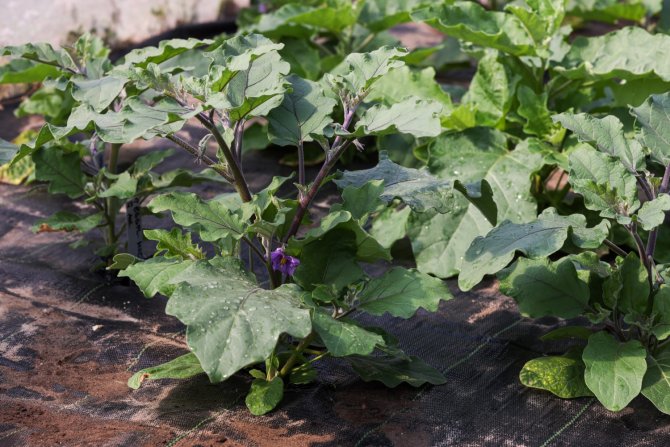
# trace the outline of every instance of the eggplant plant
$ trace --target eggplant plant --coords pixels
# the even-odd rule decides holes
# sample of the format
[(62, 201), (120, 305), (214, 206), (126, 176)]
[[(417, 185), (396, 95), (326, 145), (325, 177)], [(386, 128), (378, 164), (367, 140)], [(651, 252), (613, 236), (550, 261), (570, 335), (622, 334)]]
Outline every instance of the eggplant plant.
[[(264, 414), (279, 405), (286, 385), (308, 383), (316, 378), (318, 362), (328, 357), (343, 358), (365, 381), (376, 380), (393, 387), (405, 381), (414, 386), (444, 383), (443, 375), (416, 357), (404, 354), (394, 336), (360, 322), (361, 314), (410, 318), (419, 308), (436, 312), (440, 301), (452, 298), (443, 281), (412, 269), (394, 267), (372, 278), (364, 266), (391, 261), (390, 251), (367, 231), (371, 216), (382, 211), (389, 202), (401, 201), (413, 209), (448, 211), (453, 186), (422, 171), (401, 167), (382, 157), (380, 170), (346, 173), (336, 182), (341, 188), (341, 203), (333, 204), (325, 214), (309, 213), (320, 187), (335, 178), (334, 166), (346, 150), (364, 150), (363, 140), (397, 132), (423, 138), (439, 135), (441, 103), (409, 96), (390, 105), (367, 97), (377, 82), (404, 65), (405, 49), (383, 47), (368, 53), (352, 53), (318, 83), (290, 73), (290, 65), (280, 57), (283, 46), (255, 33), (216, 41), (167, 41), (158, 46), (132, 52), (98, 82), (106, 85), (109, 76), (123, 79), (126, 93), (116, 110), (79, 109), (64, 129), (45, 128), (52, 134), (93, 128), (101, 140), (117, 143), (120, 139), (164, 137), (213, 170), (236, 190), (207, 200), (193, 193), (174, 191), (153, 196), (147, 206), (151, 213), (170, 215), (175, 224), (174, 228), (144, 230), (144, 237), (157, 242), (157, 253), (147, 260), (131, 254), (117, 254), (111, 267), (134, 282), (148, 298), (160, 294), (168, 297), (166, 312), (186, 324), (186, 341), (190, 352), (169, 362), (139, 371), (128, 382), (135, 389), (147, 380), (190, 377), (204, 372), (216, 384), (245, 369), (253, 379), (246, 402), (252, 414)], [(299, 163), (294, 176), (274, 178), (263, 190), (253, 191), (243, 165), (245, 134), (250, 122), (264, 119), (268, 124), (270, 141), (295, 151)], [(323, 164), (314, 178), (307, 178), (303, 152), (308, 144), (324, 152)], [(194, 141), (179, 131), (187, 120), (197, 121), (207, 132), (200, 141)], [(477, 201), (477, 190), (469, 191), (463, 185), (462, 190)], [(215, 144), (216, 153), (206, 151), (210, 142)]]
[[(527, 362), (520, 373), (520, 380), (527, 386), (546, 390), (564, 398), (595, 396), (608, 410), (621, 411), (640, 393), (663, 412), (670, 415), (670, 351), (668, 347), (670, 328), (668, 268), (657, 251), (657, 241), (667, 232), (666, 213), (670, 208), (670, 93), (651, 96), (639, 106), (629, 109), (638, 127), (634, 135), (625, 132), (621, 121), (613, 115), (602, 117), (586, 114), (565, 113), (554, 116), (554, 120), (573, 132), (583, 143), (569, 154), (569, 177), (572, 190), (582, 197), (589, 214), (560, 215), (552, 208), (546, 209), (537, 219), (521, 223), (503, 221), (482, 237), (477, 237), (466, 252), (458, 281), (460, 289), (469, 290), (489, 274), (498, 274), (501, 291), (515, 299), (522, 314), (529, 317), (553, 316), (562, 318), (585, 317), (592, 324), (563, 326), (544, 335), (543, 340), (571, 339), (573, 346), (563, 355), (544, 356)], [(516, 254), (522, 255), (512, 263)]]
[[(142, 103), (126, 101), (128, 79), (116, 72), (108, 57), (109, 51), (98, 37), (83, 35), (69, 48), (54, 49), (50, 44), (31, 44), (1, 48), (0, 53), (11, 57), (10, 61), (0, 68), (0, 83), (41, 83), (40, 87), (17, 108), (17, 116), (40, 115), (46, 122), (32, 140), (17, 144), (2, 141), (0, 161), (20, 168), (19, 177), (29, 170), (34, 180), (45, 182), (49, 193), (63, 195), (73, 199), (84, 199), (82, 212), (60, 211), (36, 223), (32, 230), (39, 232), (74, 232), (83, 234), (98, 229), (104, 241), (95, 251), (103, 260), (98, 267), (106, 267), (122, 246), (139, 256), (143, 256), (142, 245), (141, 219), (146, 210), (142, 205), (150, 195), (208, 181), (220, 182), (221, 178), (211, 169), (196, 173), (181, 168), (160, 174), (152, 170), (172, 154), (172, 150), (157, 151), (139, 157), (124, 170), (119, 165), (119, 156), (125, 144), (133, 142), (147, 130), (133, 123), (132, 113), (127, 113), (129, 107), (142, 107)], [(155, 110), (147, 118), (154, 125), (170, 122), (169, 110)], [(87, 113), (111, 118), (102, 132), (87, 117)], [(71, 246), (78, 247), (88, 244), (90, 240), (84, 236)], [(125, 223), (118, 222), (122, 208), (126, 211)]]

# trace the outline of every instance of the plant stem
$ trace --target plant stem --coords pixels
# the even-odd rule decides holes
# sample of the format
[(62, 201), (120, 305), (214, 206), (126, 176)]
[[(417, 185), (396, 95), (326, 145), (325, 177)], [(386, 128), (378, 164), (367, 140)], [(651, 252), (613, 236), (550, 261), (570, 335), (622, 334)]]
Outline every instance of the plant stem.
[(205, 154), (200, 154), (199, 150), (185, 141), (173, 134), (165, 137), (175, 143), (183, 149), (204, 162), (204, 163), (212, 168), (223, 177), (232, 184), (236, 183), (235, 182), (234, 178), (220, 165), (213, 160)]
[(625, 257), (627, 256), (627, 253), (621, 248), (611, 241), (605, 238), (604, 243), (604, 244), (608, 246), (613, 252), (620, 256)]
[[(113, 197), (106, 198), (106, 209), (108, 225), (108, 245), (115, 246), (117, 241), (115, 226), (118, 207), (117, 198)], [(111, 174), (116, 174), (118, 167), (118, 161), (121, 144), (116, 143), (110, 145), (110, 156), (107, 169)]]
[(280, 377), (284, 377), (290, 372), (292, 368), (295, 364), (304, 350), (304, 349), (308, 347), (316, 337), (316, 332), (312, 331), (300, 342), (284, 365), (279, 372)]
[(234, 179), (234, 184), (240, 196), (244, 202), (251, 202), (252, 197), (247, 183), (236, 159), (227, 145), (222, 135), (216, 127), (216, 124), (207, 117), (201, 113), (195, 116), (212, 134), (217, 142), (222, 152)]
[[(653, 259), (655, 251), (657, 240), (658, 235), (659, 227), (656, 227), (650, 232), (646, 248), (646, 254), (649, 258)], [(661, 194), (667, 193), (670, 189), (670, 163), (665, 169), (665, 170), (658, 193)]]
[(298, 144), (298, 160), (299, 176), (298, 180), (300, 185), (305, 185), (305, 168), (304, 149), (302, 140), (300, 140)]
[(640, 176), (636, 175), (636, 180), (638, 184), (643, 191), (647, 199), (647, 200), (651, 200), (655, 199), (653, 190), (650, 187), (646, 179)]
[(637, 231), (637, 225), (633, 223), (626, 227), (629, 232), (635, 241), (638, 250), (638, 254), (648, 274), (648, 281), (652, 291), (654, 287), (653, 270), (652, 260), (646, 255), (646, 251), (645, 246), (642, 240)]
[(244, 128), (244, 120), (240, 120), (235, 124), (234, 131), (234, 152), (238, 162), (241, 168), (242, 162), (243, 138)]

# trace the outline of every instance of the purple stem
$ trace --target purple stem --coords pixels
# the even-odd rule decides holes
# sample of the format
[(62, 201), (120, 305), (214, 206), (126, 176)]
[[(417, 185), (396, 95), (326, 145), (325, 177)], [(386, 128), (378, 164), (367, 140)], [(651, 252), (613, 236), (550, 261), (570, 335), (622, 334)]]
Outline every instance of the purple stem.
[[(646, 254), (649, 258), (653, 259), (654, 254), (656, 246), (658, 234), (658, 227), (653, 229), (650, 233), (646, 249)], [(666, 168), (663, 176), (659, 190), (659, 195), (664, 193), (668, 193), (670, 189), (670, 163)]]

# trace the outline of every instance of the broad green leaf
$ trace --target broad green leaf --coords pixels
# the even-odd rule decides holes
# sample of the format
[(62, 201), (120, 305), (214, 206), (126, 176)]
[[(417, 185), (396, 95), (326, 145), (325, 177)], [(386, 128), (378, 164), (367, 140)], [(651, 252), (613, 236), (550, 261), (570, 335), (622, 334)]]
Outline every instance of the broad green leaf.
[(70, 90), (63, 91), (56, 87), (45, 84), (29, 97), (23, 100), (18, 109), (14, 111), (16, 117), (25, 117), (33, 115), (41, 115), (53, 125), (64, 125), (75, 103)]
[(166, 296), (170, 296), (174, 290), (175, 286), (170, 282), (177, 274), (189, 268), (193, 262), (170, 259), (163, 257), (156, 257), (140, 262), (129, 265), (118, 273), (120, 277), (129, 277), (141, 290), (145, 297), (150, 298), (159, 293)]
[(282, 146), (301, 146), (303, 142), (313, 141), (313, 135), (322, 136), (325, 127), (332, 123), (331, 113), (336, 104), (335, 100), (325, 95), (323, 90), (318, 83), (306, 80), (292, 74), (287, 79), (291, 85), (292, 91), (284, 96), (282, 103), (268, 114), (269, 128), (269, 138), (272, 143)]
[(128, 79), (117, 76), (107, 76), (97, 79), (89, 79), (77, 76), (72, 78), (72, 86), (73, 84), (72, 94), (73, 98), (80, 102), (89, 106), (96, 112), (101, 112), (111, 104), (118, 96), (122, 91)]
[(38, 63), (25, 59), (13, 59), (8, 62), (0, 66), (0, 84), (34, 83), (41, 82), (51, 78), (56, 78), (63, 74), (61, 70), (57, 67), (49, 64)]
[(515, 89), (522, 77), (507, 63), (506, 57), (497, 52), (488, 52), (478, 63), (477, 71), (470, 84), (468, 91), (462, 99), (462, 107), (471, 105), (474, 110), (475, 125), (495, 127), (501, 126), (515, 98)]
[(152, 367), (146, 368), (135, 373), (128, 381), (128, 386), (132, 389), (138, 389), (145, 380), (174, 379), (184, 379), (189, 378), (204, 372), (196, 356), (192, 353), (188, 353), (163, 364)]
[(562, 398), (572, 398), (589, 396), (593, 396), (593, 394), (586, 385), (584, 381), (584, 374), (585, 366), (581, 358), (572, 356), (567, 354), (563, 356), (550, 356), (537, 358), (529, 361), (525, 364), (520, 373), (519, 377), (522, 384), (528, 387), (542, 389), (550, 392)]
[(337, 33), (356, 22), (356, 15), (352, 5), (340, 2), (336, 7), (328, 5), (317, 7), (296, 3), (285, 4), (275, 11), (261, 15), (260, 19), (257, 24), (252, 25), (249, 30), (273, 37), (290, 36), (306, 36), (318, 29), (326, 30)]
[(303, 338), (311, 332), (310, 311), (298, 308), (300, 291), (295, 285), (285, 285), (273, 290), (264, 290), (258, 286), (252, 276), (243, 270), (238, 260), (231, 258), (216, 258), (209, 261), (197, 261), (192, 267), (173, 278), (172, 282), (177, 285), (166, 307), (166, 313), (180, 319), (187, 327), (187, 342), (213, 383), (223, 381), (242, 368), (264, 361), (270, 356), (281, 334), (286, 333), (294, 337)]
[(238, 240), (244, 236), (245, 226), (242, 217), (217, 200), (204, 201), (194, 193), (168, 193), (155, 198), (148, 204), (148, 208), (154, 213), (165, 211), (170, 211), (175, 223), (195, 229), (203, 241), (214, 241), (228, 237), (232, 237)]
[(281, 401), (283, 397), (284, 385), (282, 378), (277, 376), (270, 381), (263, 379), (255, 379), (252, 383), (248, 394), (245, 399), (246, 406), (253, 415), (258, 416), (263, 415), (273, 410)]
[(35, 176), (37, 180), (49, 182), (48, 191), (53, 194), (61, 193), (66, 195), (71, 198), (76, 198), (83, 195), (86, 178), (80, 167), (81, 162), (81, 158), (79, 154), (74, 152), (65, 152), (58, 147), (40, 148), (33, 155), (33, 160), (35, 164)]
[(659, 289), (654, 296), (653, 303), (652, 313), (654, 317), (654, 325), (650, 330), (659, 341), (667, 339), (670, 335), (670, 287), (666, 285), (661, 285)]
[(434, 274), (440, 277), (449, 277), (459, 272), (465, 252), (476, 237), (485, 235), (492, 227), (490, 221), (493, 216), (495, 222), (510, 221), (520, 223), (535, 219), (537, 215), (537, 203), (531, 192), (531, 176), (545, 164), (544, 146), (536, 140), (528, 140), (518, 145), (514, 151), (508, 151), (506, 137), (495, 129), (473, 128), (462, 132), (443, 134), (428, 145), (426, 156), (429, 169), (440, 177), (457, 179), (465, 183), (479, 182), (480, 187), (488, 185), (492, 190), (492, 201), (496, 206), (496, 216), (491, 215), (491, 208), (485, 216), (478, 207), (484, 205), (467, 203), (475, 201), (472, 197), (459, 197), (449, 213), (414, 217), (410, 230), (410, 237), (418, 268), (421, 272)]
[(518, 114), (526, 120), (523, 128), (526, 133), (531, 135), (535, 135), (551, 143), (556, 144), (563, 139), (565, 132), (560, 126), (552, 121), (550, 112), (547, 107), (548, 93), (544, 92), (539, 95), (525, 85), (521, 85), (517, 90), (517, 96), (519, 103)]
[[(78, 71), (78, 67), (68, 52), (64, 49), (56, 49), (48, 43), (30, 43), (25, 45), (0, 47), (0, 56), (10, 56), (14, 58), (19, 58), (30, 61), (37, 64), (53, 66), (61, 71), (68, 71), (73, 73)], [(26, 79), (11, 82), (38, 82), (44, 79), (33, 79), (30, 80)], [(41, 71), (41, 73), (46, 73), (46, 71)], [(24, 65), (24, 69), (28, 67)], [(33, 71), (31, 74), (37, 73)]]
[[(598, 37), (578, 37), (573, 43), (569, 51), (556, 69), (561, 75), (570, 79), (589, 80), (595, 81), (615, 78), (627, 80), (639, 78), (659, 78), (665, 81), (670, 81), (670, 60), (664, 56), (664, 49), (670, 46), (670, 36), (661, 33), (657, 34), (651, 34), (639, 27), (627, 27)], [(649, 51), (639, 51), (643, 48)]]
[(666, 194), (660, 194), (658, 197), (650, 201), (644, 203), (637, 213), (637, 220), (644, 230), (651, 230), (662, 225), (665, 219), (666, 212), (670, 210), (670, 195)]
[(141, 175), (150, 171), (155, 167), (160, 164), (166, 159), (175, 153), (173, 149), (169, 149), (167, 150), (160, 150), (152, 151), (144, 155), (137, 157), (129, 168), (129, 170), (133, 176)]
[(312, 320), (313, 327), (325, 345), (329, 353), (335, 357), (342, 357), (352, 355), (370, 355), (377, 345), (383, 346), (385, 343), (382, 336), (372, 332), (368, 331), (354, 323), (335, 319), (323, 312), (316, 310), (313, 315)]
[(643, 380), (641, 393), (654, 404), (658, 410), (666, 414), (670, 414), (670, 351), (666, 349), (653, 356), (649, 355), (647, 358), (647, 371)]
[(434, 137), (440, 134), (441, 128), (439, 117), (442, 107), (439, 103), (411, 97), (390, 106), (378, 104), (366, 110), (356, 124), (353, 135), (358, 137), (399, 133), (412, 135), (417, 138), (424, 137)]
[(554, 316), (562, 318), (570, 318), (578, 316), (587, 310), (590, 296), (588, 284), (580, 279), (574, 265), (568, 257), (556, 262), (552, 262), (546, 259), (531, 259), (521, 258), (509, 269), (500, 273), (500, 293), (513, 297), (519, 305), (519, 310), (522, 315), (535, 318), (546, 316)]
[(521, 21), (515, 15), (494, 11), (488, 11), (476, 2), (459, 1), (452, 5), (446, 4), (437, 5), (416, 11), (412, 14), (412, 18), (417, 21), (424, 21), (446, 34), (480, 46), (497, 49), (516, 56), (529, 55), (534, 54), (535, 43)]
[(413, 69), (408, 66), (403, 66), (393, 70), (374, 83), (366, 97), (366, 101), (382, 101), (386, 104), (390, 105), (401, 102), (411, 96), (423, 99), (436, 101), (443, 106), (442, 114), (452, 109), (452, 102), (450, 96), (440, 85), (435, 79), (435, 69), (432, 67), (427, 67), (420, 70)]
[(300, 264), (293, 277), (296, 283), (306, 290), (311, 291), (319, 284), (332, 285), (338, 290), (358, 281), (364, 277), (364, 272), (355, 260), (358, 249), (354, 232), (342, 229), (333, 229), (320, 238), (313, 240), (302, 247), (300, 254)]
[(402, 383), (407, 383), (412, 386), (418, 387), (427, 383), (435, 385), (445, 384), (446, 380), (441, 373), (417, 357), (411, 356), (407, 357), (379, 356), (370, 357), (356, 356), (349, 356), (345, 358), (351, 365), (356, 373), (366, 382), (373, 381), (377, 381), (381, 382), (388, 387), (394, 388)]
[(326, 79), (332, 84), (336, 86), (340, 85), (354, 95), (358, 95), (368, 90), (373, 84), (377, 80), (393, 69), (401, 67), (405, 63), (400, 59), (407, 54), (406, 50), (388, 47), (385, 46), (368, 53), (350, 53), (341, 64), (330, 73), (326, 75)]
[(634, 174), (644, 166), (644, 154), (640, 145), (636, 140), (630, 140), (625, 137), (623, 131), (623, 125), (617, 117), (609, 115), (603, 118), (597, 118), (591, 115), (563, 113), (554, 116), (554, 120), (560, 122), (563, 126), (572, 131), (583, 141), (592, 143), (602, 152), (618, 158), (630, 173)]
[(352, 185), (345, 187), (342, 191), (342, 204), (336, 204), (331, 207), (331, 211), (343, 210), (350, 212), (354, 219), (362, 220), (363, 224), (371, 213), (379, 210), (384, 207), (384, 202), (380, 197), (384, 190), (384, 185), (382, 180), (374, 180), (357, 187)]
[(358, 21), (371, 31), (378, 32), (388, 29), (399, 24), (411, 21), (410, 13), (420, 5), (430, 3), (428, 0), (366, 0), (363, 4), (358, 17)]
[(647, 367), (646, 359), (647, 355), (646, 351), (639, 341), (633, 340), (623, 343), (619, 342), (611, 335), (602, 331), (591, 336), (585, 349), (582, 358), (586, 366), (584, 378), (587, 386), (604, 406), (611, 411), (619, 411), (626, 407), (640, 392)]
[(210, 40), (201, 40), (190, 38), (188, 39), (174, 39), (161, 41), (158, 46), (147, 47), (133, 50), (124, 56), (121, 67), (129, 67), (133, 66), (142, 67), (147, 67), (150, 63), (159, 64), (189, 50), (206, 46), (213, 42)]
[(408, 227), (408, 222), (411, 212), (411, 207), (405, 207), (398, 209), (389, 207), (382, 211), (375, 219), (370, 230), (370, 234), (385, 248), (389, 248), (397, 241), (405, 237)]
[(624, 2), (616, 0), (569, 0), (567, 5), (570, 15), (579, 17), (586, 20), (592, 20), (610, 23), (615, 23), (620, 20), (637, 21), (644, 19), (647, 11), (645, 6), (642, 1), (635, 0)]
[(382, 315), (387, 312), (395, 317), (406, 318), (412, 317), (420, 307), (432, 312), (436, 311), (441, 300), (450, 300), (452, 296), (446, 284), (439, 279), (414, 270), (409, 270), (402, 267), (394, 267), (380, 277), (371, 280), (360, 293), (358, 309), (374, 315)]
[(138, 186), (138, 178), (131, 176), (130, 172), (125, 171), (118, 175), (119, 176), (107, 173), (107, 177), (114, 180), (107, 189), (98, 194), (99, 197), (116, 197), (123, 200), (128, 200), (136, 195)]
[(193, 260), (204, 259), (205, 255), (200, 247), (192, 242), (191, 233), (188, 232), (184, 233), (178, 228), (174, 228), (169, 231), (160, 229), (144, 230), (143, 234), (149, 240), (157, 241), (156, 254), (153, 256), (162, 256), (166, 258), (175, 258), (185, 260)]
[(383, 201), (390, 202), (396, 198), (400, 199), (413, 209), (423, 211), (433, 208), (439, 212), (450, 212), (454, 194), (451, 181), (438, 179), (432, 176), (426, 171), (403, 167), (392, 162), (383, 151), (379, 156), (379, 161), (376, 167), (365, 170), (353, 171), (345, 171), (341, 178), (335, 181), (339, 188), (350, 186), (360, 187), (372, 180), (384, 180), (384, 190), (380, 196)]
[(65, 211), (60, 211), (44, 219), (39, 220), (32, 228), (33, 231), (39, 233), (46, 232), (63, 231), (68, 232), (77, 231), (83, 233), (87, 232), (97, 227), (103, 222), (104, 216), (101, 212), (84, 216)]
[(602, 217), (613, 218), (619, 217), (629, 221), (628, 215), (634, 213), (640, 205), (637, 192), (637, 183), (634, 175), (627, 171), (623, 165), (608, 155), (599, 152), (589, 147), (581, 147), (572, 151), (569, 156), (570, 174), (570, 182), (576, 192), (584, 197), (586, 207), (599, 212)]
[(457, 179), (454, 185), (455, 189), (462, 193), (464, 197), (480, 211), (493, 226), (497, 223), (497, 216), (498, 212), (497, 205), (494, 200), (494, 193), (490, 185), (486, 180), (482, 180), (479, 182), (464, 184)]
[(582, 248), (597, 248), (608, 235), (609, 225), (607, 221), (603, 221), (598, 225), (592, 228), (587, 228), (585, 216), (578, 214), (567, 216), (559, 216), (553, 208), (548, 208), (534, 221), (528, 223), (516, 224), (506, 220), (490, 231), (485, 237), (477, 237), (465, 253), (459, 277), (459, 287), (465, 291), (470, 290), (482, 280), (485, 275), (496, 273), (506, 266), (514, 257), (515, 253), (519, 252), (532, 259), (543, 258), (559, 250), (571, 234), (573, 243)]
[(321, 239), (330, 232), (336, 230), (350, 232), (355, 235), (356, 255), (356, 259), (365, 262), (374, 262), (381, 259), (390, 260), (391, 258), (389, 251), (383, 247), (368, 233), (363, 229), (358, 221), (353, 218), (352, 214), (347, 211), (335, 211), (327, 215), (320, 221), (319, 226), (311, 229), (300, 239), (292, 238), (289, 242), (288, 248), (291, 254), (301, 257), (300, 253), (303, 248), (314, 241)]
[(670, 94), (665, 94), (661, 95), (651, 95), (643, 104), (638, 107), (631, 109), (631, 113), (635, 118), (637, 123), (641, 128), (642, 139), (645, 146), (649, 148), (653, 158), (665, 166), (670, 165)]
[(565, 14), (565, 6), (566, 0), (527, 0), (525, 5), (510, 4), (505, 7), (505, 10), (510, 12), (516, 16), (523, 24), (525, 28), (535, 42), (537, 46), (547, 46), (550, 40), (560, 27), (563, 21)]
[(10, 162), (18, 151), (19, 147), (14, 144), (0, 138), (0, 165), (2, 165)]
[(291, 65), (291, 73), (306, 79), (313, 80), (317, 80), (321, 77), (322, 71), (321, 57), (319, 52), (313, 45), (302, 39), (294, 38), (285, 38), (281, 40), (285, 47), (280, 50), (281, 57)]

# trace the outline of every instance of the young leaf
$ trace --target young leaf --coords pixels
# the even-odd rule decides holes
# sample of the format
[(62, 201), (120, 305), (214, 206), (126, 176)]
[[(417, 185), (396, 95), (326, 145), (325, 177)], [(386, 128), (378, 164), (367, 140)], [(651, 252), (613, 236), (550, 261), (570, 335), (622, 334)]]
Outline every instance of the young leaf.
[(560, 126), (553, 122), (551, 118), (551, 112), (547, 109), (548, 93), (544, 91), (539, 95), (525, 85), (521, 85), (517, 90), (517, 97), (520, 103), (517, 111), (519, 115), (526, 119), (523, 129), (528, 134), (537, 136), (551, 143), (557, 144), (561, 141), (565, 133)]
[(35, 164), (35, 176), (37, 180), (49, 182), (48, 192), (54, 194), (62, 193), (71, 198), (76, 198), (83, 195), (86, 178), (80, 167), (81, 162), (81, 158), (79, 154), (74, 152), (66, 152), (56, 147), (42, 148), (35, 152), (32, 157)]
[(144, 236), (149, 240), (157, 241), (156, 254), (153, 256), (163, 256), (166, 258), (177, 258), (183, 260), (193, 260), (204, 259), (205, 255), (200, 247), (192, 242), (190, 232), (183, 233), (178, 227), (168, 231), (160, 229), (148, 230), (144, 230)]
[(412, 18), (417, 21), (424, 21), (446, 34), (484, 47), (497, 49), (516, 56), (530, 55), (534, 54), (535, 43), (520, 20), (515, 15), (494, 11), (488, 11), (476, 2), (459, 1), (452, 5), (442, 4), (418, 10), (412, 13)]
[(655, 323), (651, 330), (654, 335), (660, 341), (667, 339), (670, 335), (670, 286), (662, 285), (654, 296), (652, 314), (655, 317), (654, 322)]
[(667, 211), (670, 211), (670, 195), (666, 194), (660, 194), (658, 197), (650, 201), (644, 203), (637, 213), (637, 220), (644, 230), (650, 231), (651, 230), (662, 225), (665, 219)]
[(378, 104), (366, 110), (358, 122), (352, 135), (357, 137), (399, 133), (411, 135), (418, 138), (423, 137), (435, 137), (441, 133), (441, 127), (439, 117), (442, 107), (438, 102), (422, 100), (415, 97), (411, 97), (390, 106)]
[(571, 233), (573, 243), (583, 248), (597, 248), (607, 236), (609, 231), (609, 225), (607, 221), (603, 221), (595, 227), (587, 228), (585, 216), (578, 214), (567, 216), (559, 216), (553, 208), (548, 208), (534, 222), (519, 224), (515, 224), (506, 220), (483, 237), (476, 238), (465, 254), (459, 277), (459, 287), (465, 291), (469, 290), (481, 281), (486, 274), (496, 273), (506, 266), (513, 258), (517, 250), (532, 259), (543, 258), (559, 250)]
[(138, 389), (145, 380), (174, 379), (184, 379), (189, 378), (204, 372), (196, 356), (192, 353), (188, 353), (163, 364), (152, 367), (146, 368), (135, 373), (128, 381), (128, 386), (132, 389)]
[(356, 373), (366, 382), (373, 381), (377, 381), (381, 382), (388, 387), (394, 388), (404, 382), (414, 387), (418, 387), (427, 383), (435, 385), (445, 384), (446, 380), (441, 373), (417, 357), (413, 356), (393, 357), (395, 356), (383, 356), (368, 357), (360, 356), (349, 356), (345, 358), (351, 365)]
[(546, 390), (562, 398), (572, 398), (588, 396), (593, 396), (593, 394), (586, 385), (584, 379), (584, 374), (585, 366), (581, 358), (568, 353), (563, 356), (550, 356), (537, 358), (529, 361), (525, 364), (520, 373), (519, 377), (522, 384), (528, 387)]
[(665, 349), (653, 356), (647, 356), (647, 371), (643, 380), (641, 393), (654, 404), (658, 410), (666, 414), (670, 414), (670, 351)]
[(351, 355), (360, 355), (365, 356), (371, 354), (377, 345), (381, 346), (386, 345), (382, 336), (366, 330), (352, 322), (348, 322), (335, 319), (321, 311), (315, 310), (313, 314), (312, 321), (314, 329), (324, 343), (330, 354), (336, 357), (343, 357)]
[(76, 76), (71, 79), (73, 87), (72, 92), (72, 97), (81, 103), (89, 106), (96, 112), (101, 112), (111, 104), (118, 96), (122, 91), (128, 79), (118, 76), (107, 76), (96, 79), (91, 79), (81, 76)]
[(241, 217), (219, 201), (213, 200), (205, 202), (194, 193), (168, 193), (155, 198), (148, 204), (148, 208), (154, 213), (165, 211), (171, 211), (174, 222), (180, 225), (194, 228), (200, 235), (203, 241), (214, 241), (228, 237), (232, 237), (239, 240), (244, 234), (244, 223)]
[(108, 188), (102, 192), (98, 193), (98, 197), (116, 197), (122, 200), (127, 200), (135, 196), (137, 192), (138, 182), (138, 178), (131, 176), (130, 172), (125, 171), (117, 176), (112, 174), (106, 173), (108, 178), (113, 179)]
[(414, 270), (409, 270), (402, 267), (394, 267), (381, 276), (370, 281), (360, 293), (358, 309), (374, 315), (382, 315), (386, 312), (396, 317), (409, 318), (413, 316), (420, 307), (432, 312), (436, 311), (441, 300), (450, 300), (452, 296), (448, 288), (444, 282), (438, 279)]
[(369, 89), (375, 81), (393, 69), (403, 66), (404, 62), (400, 58), (406, 55), (407, 51), (402, 49), (394, 48), (385, 46), (368, 53), (352, 53), (347, 56), (341, 65), (329, 74), (326, 75), (326, 79), (332, 84), (337, 85), (341, 85), (353, 95), (357, 95)]
[(176, 286), (170, 282), (175, 275), (187, 269), (192, 265), (192, 261), (183, 261), (161, 257), (155, 257), (145, 261), (139, 262), (129, 265), (124, 269), (120, 271), (118, 276), (123, 277), (129, 277), (139, 288), (146, 297), (150, 298), (159, 293), (166, 296), (170, 296)]
[(641, 128), (641, 132), (644, 145), (650, 149), (653, 158), (665, 166), (670, 165), (670, 94), (664, 94), (660, 95), (652, 95), (642, 104), (638, 107), (631, 109), (631, 113), (636, 119), (637, 123)]
[(639, 341), (633, 340), (623, 343), (619, 342), (611, 335), (602, 331), (591, 336), (585, 349), (582, 358), (586, 366), (584, 378), (587, 386), (604, 406), (610, 411), (619, 411), (624, 408), (640, 393), (644, 376), (647, 369), (646, 351)]
[(300, 338), (306, 337), (311, 330), (309, 311), (298, 307), (300, 290), (294, 285), (285, 285), (273, 290), (264, 290), (258, 286), (252, 276), (244, 271), (239, 261), (233, 258), (215, 258), (208, 261), (198, 261), (190, 268), (173, 277), (172, 284), (178, 284), (166, 306), (166, 313), (176, 317), (186, 325), (187, 342), (213, 383), (223, 381), (242, 368), (264, 361), (272, 352), (280, 335), (284, 333)]
[(323, 89), (317, 83), (303, 79), (292, 74), (287, 79), (291, 85), (292, 91), (286, 94), (280, 106), (272, 110), (267, 117), (269, 122), (269, 138), (272, 143), (282, 146), (299, 146), (304, 142), (314, 141), (312, 135), (323, 135), (324, 128), (333, 122), (330, 115), (337, 101), (324, 95)]
[(620, 266), (618, 273), (621, 279), (621, 288), (618, 294), (617, 306), (623, 313), (632, 313), (643, 314), (646, 312), (647, 302), (650, 292), (650, 287), (648, 278), (648, 274), (646, 269), (636, 254), (631, 252), (623, 261)]
[(270, 381), (263, 379), (256, 379), (252, 382), (250, 390), (245, 399), (246, 406), (254, 416), (258, 416), (263, 415), (273, 410), (281, 401), (283, 397), (284, 385), (282, 378), (277, 376)]
[(588, 284), (580, 279), (573, 263), (568, 257), (554, 263), (546, 259), (539, 259), (535, 260), (520, 258), (511, 268), (500, 275), (500, 291), (504, 294), (511, 296), (517, 301), (521, 314), (530, 317), (554, 316), (564, 318), (571, 318), (579, 315), (587, 310), (590, 296)]
[(352, 186), (360, 187), (372, 180), (384, 180), (384, 190), (380, 197), (384, 202), (391, 202), (394, 198), (399, 198), (412, 208), (418, 211), (423, 211), (433, 208), (440, 212), (449, 212), (454, 194), (451, 182), (444, 180), (440, 180), (421, 170), (406, 168), (392, 162), (383, 151), (379, 156), (379, 161), (376, 167), (367, 170), (347, 171), (335, 183), (341, 188)]
[(643, 167), (644, 159), (644, 154), (638, 141), (626, 139), (623, 132), (623, 125), (617, 117), (609, 115), (604, 118), (596, 118), (591, 115), (563, 113), (554, 116), (554, 120), (560, 122), (563, 126), (572, 131), (583, 141), (593, 143), (602, 152), (618, 158), (630, 173), (634, 174)]

